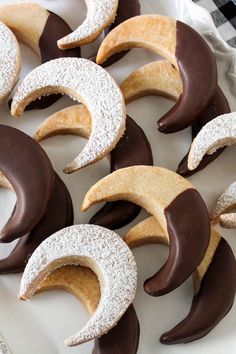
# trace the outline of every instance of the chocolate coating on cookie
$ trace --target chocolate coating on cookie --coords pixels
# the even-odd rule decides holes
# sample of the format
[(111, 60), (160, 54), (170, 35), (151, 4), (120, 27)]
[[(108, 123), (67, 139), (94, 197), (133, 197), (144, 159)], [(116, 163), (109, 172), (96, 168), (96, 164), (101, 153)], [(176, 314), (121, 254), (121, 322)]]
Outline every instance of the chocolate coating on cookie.
[[(41, 35), (37, 44), (39, 51), (42, 63), (44, 63), (53, 59), (64, 57), (81, 57), (80, 48), (64, 50), (59, 49), (57, 45), (57, 40), (63, 36), (70, 34), (72, 30), (68, 24), (60, 17), (54, 13), (50, 11), (42, 9), (39, 5), (35, 7), (33, 7), (33, 11), (38, 12), (40, 17), (40, 9), (47, 12), (48, 16), (44, 27)], [(30, 103), (26, 109), (27, 110), (39, 109), (43, 109), (48, 107), (55, 103), (62, 96), (54, 94), (49, 96), (42, 97), (42, 98)], [(17, 32), (17, 28), (12, 28), (12, 30)], [(12, 99), (9, 102), (9, 108), (11, 106)], [(12, 7), (9, 7), (8, 11), (12, 11)], [(32, 29), (30, 28), (33, 32), (33, 24)], [(28, 6), (25, 3), (24, 6)], [(17, 10), (20, 11), (20, 8)]]
[(52, 166), (46, 154), (40, 146), (33, 139), (22, 132), (14, 128), (8, 126), (0, 125), (0, 169), (10, 182), (16, 192), (17, 198), (17, 202), (14, 211), (0, 234), (0, 238), (1, 242), (10, 242), (25, 235), (33, 229), (38, 223), (46, 212), (51, 196), (54, 184), (55, 176)]
[[(187, 279), (200, 263), (209, 243), (210, 227), (208, 211), (199, 193), (194, 189), (187, 189), (187, 190), (178, 195), (168, 207), (164, 211), (167, 223), (167, 229), (170, 240), (170, 251), (168, 259), (166, 263), (161, 270), (145, 282), (144, 288), (147, 293), (153, 296), (160, 296), (165, 294), (178, 287), (183, 283), (183, 279)], [(195, 235), (195, 237), (191, 237), (191, 235)]]
[(0, 260), (0, 273), (17, 273), (23, 271), (30, 257), (35, 250), (45, 239), (63, 228), (73, 224), (73, 207), (70, 195), (65, 185), (58, 175), (56, 175), (55, 184), (49, 204), (46, 213), (37, 225), (26, 235), (21, 238), (20, 239), (9, 256), (4, 259)]
[(184, 88), (183, 93), (180, 97), (176, 105), (165, 115), (158, 121), (158, 130), (164, 133), (172, 133), (183, 129), (187, 127), (197, 120), (206, 109), (210, 102), (216, 94), (217, 86), (217, 72), (216, 61), (210, 48), (201, 36), (189, 26), (177, 20), (176, 25), (176, 51), (175, 55), (183, 83)]
[[(123, 22), (127, 20), (132, 17), (140, 15), (140, 4), (139, 0), (129, 0), (131, 1), (123, 0), (119, 0), (119, 3), (116, 17), (114, 22), (108, 27), (104, 30), (104, 33), (105, 37), (116, 27)], [(129, 51), (128, 49), (127, 51), (123, 51), (115, 54), (110, 58), (103, 64), (102, 65), (103, 67), (107, 67), (115, 63), (124, 57)], [(89, 59), (95, 62), (96, 62), (96, 57), (97, 53), (96, 51)]]
[[(216, 93), (216, 94), (209, 104), (206, 110), (201, 115), (201, 119), (195, 122), (192, 126), (192, 141), (204, 126), (209, 122), (218, 116), (224, 114), (231, 112), (227, 99), (219, 86)], [(190, 171), (188, 168), (188, 154), (185, 156), (178, 166), (177, 173), (185, 177), (188, 177), (200, 171), (212, 162), (222, 153), (225, 148), (218, 149), (212, 154), (205, 155), (198, 167), (194, 170)]]
[[(72, 30), (68, 24), (60, 17), (54, 13), (48, 10), (49, 15), (42, 34), (39, 41), (39, 45), (41, 56), (42, 64), (53, 59), (64, 57), (81, 57), (80, 48), (64, 50), (59, 49), (57, 45), (57, 40), (69, 34)], [(42, 97), (42, 98), (30, 103), (26, 109), (26, 110), (41, 109), (47, 108), (59, 100), (63, 96), (54, 94), (53, 95)]]
[(208, 334), (226, 315), (230, 310), (234, 301), (236, 289), (236, 261), (233, 253), (227, 242), (222, 238), (214, 255), (211, 263), (201, 283), (200, 291), (195, 295), (189, 315), (178, 325), (174, 329), (161, 336), (161, 343), (166, 344), (187, 343), (201, 338)]
[(136, 354), (138, 349), (140, 332), (140, 328), (138, 319), (133, 305), (131, 305), (115, 327), (112, 329), (105, 335), (95, 340), (94, 348), (92, 354)]
[[(111, 153), (111, 173), (119, 169), (136, 165), (153, 165), (153, 159), (150, 144), (142, 129), (137, 125), (133, 119), (127, 116), (126, 123), (126, 130), (124, 135)], [(102, 226), (111, 229), (117, 229), (122, 227), (133, 221), (135, 217), (139, 214), (141, 207), (130, 202), (126, 201), (117, 201), (113, 202), (109, 202), (91, 218), (90, 223)]]

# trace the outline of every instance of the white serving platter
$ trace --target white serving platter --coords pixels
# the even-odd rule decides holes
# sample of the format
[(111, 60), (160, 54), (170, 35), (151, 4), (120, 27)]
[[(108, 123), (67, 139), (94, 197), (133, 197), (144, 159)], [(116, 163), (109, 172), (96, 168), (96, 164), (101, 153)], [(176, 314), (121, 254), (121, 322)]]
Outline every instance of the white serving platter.
[[(0, 275), (0, 331), (13, 354), (64, 354), (71, 353), (92, 354), (93, 342), (71, 349), (64, 346), (63, 340), (85, 324), (88, 318), (81, 304), (73, 296), (62, 291), (47, 292), (36, 296), (28, 304), (17, 299), (21, 275)], [(162, 246), (147, 246), (134, 251), (138, 266), (139, 275), (137, 295), (134, 304), (140, 321), (141, 331), (140, 343), (138, 354), (219, 354), (234, 353), (236, 346), (236, 304), (228, 315), (206, 338), (187, 345), (163, 346), (158, 340), (161, 334), (172, 328), (188, 314), (194, 292), (191, 279), (169, 295), (154, 299), (143, 292), (143, 281), (162, 266), (166, 259), (169, 250)], [(214, 51), (217, 58), (219, 74), (219, 83), (229, 101), (232, 111), (236, 110), (236, 51), (229, 47), (219, 36), (208, 13), (190, 0), (140, 0), (142, 5), (142, 13), (159, 13), (175, 17), (191, 25), (205, 36)], [(128, 113), (144, 130), (152, 146), (155, 164), (174, 170), (189, 148), (191, 141), (190, 128), (182, 132), (166, 136), (157, 132), (156, 121), (174, 104), (167, 99), (155, 97), (147, 97), (134, 102), (127, 106)], [(86, 192), (92, 184), (109, 173), (109, 164), (106, 159), (92, 166), (68, 176), (62, 173), (62, 169), (81, 150), (85, 143), (84, 139), (68, 136), (51, 138), (42, 143), (56, 170), (66, 183), (74, 202), (75, 223), (87, 223), (97, 208), (85, 213), (79, 211), (80, 204)], [(203, 171), (192, 177), (191, 181), (200, 192), (210, 209), (219, 194), (231, 183), (236, 180), (235, 156), (236, 152), (235, 148), (227, 148), (223, 154)], [(26, 112), (21, 119), (11, 118), (7, 104), (0, 106), (0, 119), (1, 123), (13, 126), (33, 136), (33, 134), (40, 123), (51, 114), (72, 104), (69, 98), (64, 97), (59, 102), (48, 109), (41, 111)], [(46, 0), (37, 2), (60, 15), (74, 28), (84, 20), (86, 9), (84, 1), (72, 0)], [(120, 83), (135, 69), (158, 58), (146, 50), (134, 49), (126, 57), (109, 69), (110, 74)], [(10, 215), (15, 202), (14, 193), (0, 189), (0, 227), (2, 227)], [(22, 77), (33, 68), (41, 63), (28, 47), (22, 46), (23, 62)], [(219, 229), (221, 233), (228, 241), (236, 254), (236, 232)], [(144, 211), (134, 222), (124, 229), (117, 231), (122, 236), (131, 227), (146, 216)], [(1, 244), (0, 249), (0, 257), (5, 257), (13, 246)], [(83, 56), (91, 54), (101, 39), (89, 47), (83, 48)], [(17, 2), (9, 0), (0, 0), (0, 5)]]

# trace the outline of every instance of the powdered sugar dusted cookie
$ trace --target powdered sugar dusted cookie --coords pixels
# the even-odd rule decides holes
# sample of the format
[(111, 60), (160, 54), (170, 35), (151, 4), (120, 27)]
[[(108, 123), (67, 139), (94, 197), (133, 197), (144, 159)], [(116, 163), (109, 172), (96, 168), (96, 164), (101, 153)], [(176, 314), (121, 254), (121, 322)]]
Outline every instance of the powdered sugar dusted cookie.
[(0, 105), (10, 93), (14, 87), (18, 78), (20, 70), (21, 62), (21, 55), (19, 46), (17, 41), (14, 35), (8, 27), (4, 23), (0, 22)]
[[(18, 40), (30, 47), (38, 56), (43, 63), (60, 57), (76, 57), (80, 56), (80, 49), (64, 51), (60, 50), (57, 46), (57, 41), (61, 36), (69, 34), (72, 30), (62, 18), (35, 3), (27, 3), (19, 2), (14, 4), (0, 6), (0, 20), (8, 26), (16, 36)], [(59, 99), (60, 95), (47, 97), (32, 103), (27, 109), (40, 109), (48, 107)], [(5, 47), (7, 45), (7, 50), (10, 51), (10, 47), (8, 41), (5, 41)], [(11, 60), (9, 60), (7, 65), (12, 65)]]
[(192, 170), (196, 169), (205, 155), (214, 153), (218, 149), (224, 146), (232, 146), (236, 145), (236, 112), (231, 113), (219, 116), (204, 126), (194, 140), (191, 147), (188, 158), (188, 169)]
[(137, 283), (137, 267), (133, 256), (128, 247), (118, 235), (111, 231), (102, 227), (93, 225), (76, 225), (62, 230), (56, 233), (46, 240), (39, 246), (30, 259), (25, 269), (21, 282), (19, 297), (26, 300), (30, 300), (36, 291), (41, 281), (56, 268), (67, 265), (80, 265), (89, 267), (97, 274), (101, 288), (101, 298), (97, 310), (82, 330), (66, 340), (65, 343), (70, 346), (74, 346), (101, 336), (113, 328), (124, 314), (132, 302), (135, 296)]
[(76, 30), (65, 37), (58, 40), (58, 44), (59, 48), (64, 49), (73, 48), (80, 45), (89, 43), (95, 40), (99, 36), (102, 31), (114, 21), (116, 14), (118, 6), (118, 0), (85, 0), (87, 7), (87, 16), (85, 20)]
[(123, 96), (118, 86), (109, 74), (102, 68), (91, 61), (85, 59), (69, 58), (60, 58), (46, 63), (31, 71), (19, 86), (17, 91), (13, 99), (11, 112), (13, 116), (21, 116), (26, 106), (35, 99), (41, 96), (54, 93), (61, 93), (66, 94), (74, 99), (83, 103), (86, 105), (90, 113), (92, 121), (92, 129), (90, 137), (87, 144), (84, 149), (64, 171), (67, 173), (71, 173), (90, 164), (94, 163), (102, 158), (114, 148), (124, 133), (125, 129), (126, 115), (126, 111)]
[[(65, 266), (56, 269), (47, 276), (39, 285), (37, 292), (43, 292), (48, 290), (63, 289), (73, 294), (82, 302), (91, 317), (95, 313), (101, 297), (99, 282), (96, 275), (91, 270), (91, 269), (79, 266)], [(93, 354), (105, 354), (112, 353), (114, 348), (120, 353), (136, 354), (138, 349), (139, 339), (139, 322), (133, 305), (132, 304), (114, 328), (113, 328), (106, 334), (101, 337), (96, 339), (94, 345)]]
[(212, 211), (211, 216), (212, 222), (215, 223), (219, 222), (222, 227), (231, 228), (235, 228), (236, 226), (236, 214), (234, 213), (226, 213), (236, 208), (236, 182), (234, 182), (220, 195)]

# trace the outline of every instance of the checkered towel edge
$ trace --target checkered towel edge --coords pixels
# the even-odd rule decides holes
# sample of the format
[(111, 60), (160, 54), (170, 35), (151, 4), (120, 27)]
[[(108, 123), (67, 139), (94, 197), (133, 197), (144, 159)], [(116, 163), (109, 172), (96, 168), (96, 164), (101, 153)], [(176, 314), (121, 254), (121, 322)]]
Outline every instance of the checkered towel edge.
[(197, 4), (205, 8), (210, 12), (214, 22), (220, 34), (225, 41), (232, 47), (236, 48), (236, 0), (192, 0)]

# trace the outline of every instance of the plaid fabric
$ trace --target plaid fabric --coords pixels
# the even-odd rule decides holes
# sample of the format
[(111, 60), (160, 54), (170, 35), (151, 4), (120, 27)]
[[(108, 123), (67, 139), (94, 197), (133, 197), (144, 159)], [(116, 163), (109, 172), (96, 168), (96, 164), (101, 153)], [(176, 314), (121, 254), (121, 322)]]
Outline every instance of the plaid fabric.
[(192, 0), (197, 4), (205, 8), (210, 12), (216, 26), (220, 34), (225, 41), (231, 46), (236, 48), (236, 0)]

